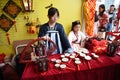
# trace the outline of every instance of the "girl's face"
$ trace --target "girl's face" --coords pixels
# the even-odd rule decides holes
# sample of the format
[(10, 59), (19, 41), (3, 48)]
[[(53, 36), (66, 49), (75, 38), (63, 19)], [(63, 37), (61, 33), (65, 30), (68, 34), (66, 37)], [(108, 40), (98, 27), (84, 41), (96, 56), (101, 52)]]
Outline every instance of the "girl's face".
[(55, 15), (49, 18), (49, 21), (52, 22), (52, 23), (57, 22), (57, 21), (59, 17), (57, 13), (55, 13)]
[(99, 12), (102, 12), (104, 9), (100, 7), (99, 8)]
[(114, 7), (112, 5), (110, 8), (111, 11), (114, 11)]
[(76, 25), (75, 25), (73, 29), (74, 32), (78, 32), (80, 29), (80, 24)]

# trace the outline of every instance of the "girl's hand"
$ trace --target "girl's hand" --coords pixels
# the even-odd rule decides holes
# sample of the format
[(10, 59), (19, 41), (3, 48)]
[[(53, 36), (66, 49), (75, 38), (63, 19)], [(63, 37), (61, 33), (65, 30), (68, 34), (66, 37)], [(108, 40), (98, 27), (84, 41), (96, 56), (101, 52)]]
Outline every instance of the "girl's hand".
[(44, 36), (41, 38), (44, 38), (46, 40), (50, 40), (50, 37), (48, 36)]

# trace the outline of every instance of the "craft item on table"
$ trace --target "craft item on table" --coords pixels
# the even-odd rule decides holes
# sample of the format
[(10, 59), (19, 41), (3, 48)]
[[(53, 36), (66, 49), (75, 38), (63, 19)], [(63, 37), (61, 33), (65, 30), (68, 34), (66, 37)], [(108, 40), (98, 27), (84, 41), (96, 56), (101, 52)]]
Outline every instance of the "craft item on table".
[(79, 53), (79, 54), (82, 59), (83, 64), (85, 64), (84, 57), (87, 55), (83, 53)]
[(9, 0), (3, 9), (3, 11), (9, 15), (11, 17), (15, 19), (17, 16), (21, 11), (22, 10), (21, 7), (18, 6), (13, 0)]
[(91, 66), (89, 61), (92, 59), (90, 56), (85, 56), (85, 60), (87, 60), (87, 64), (89, 69), (91, 70)]
[(61, 61), (62, 60), (58, 59), (57, 58), (56, 63), (61, 63)]
[(75, 64), (77, 65), (77, 70), (80, 70), (80, 65), (78, 65), (82, 62), (78, 60), (75, 60)]
[(94, 60), (95, 59), (97, 60), (101, 63), (103, 63), (103, 61), (97, 54), (93, 53), (91, 53), (91, 54)]
[(76, 61), (79, 61), (81, 59), (79, 58), (75, 58)]
[(61, 69), (65, 69), (67, 66), (65, 64), (61, 64), (60, 67)]
[(57, 68), (61, 67), (60, 66), (60, 64), (56, 63), (55, 66)]
[(70, 54), (73, 56), (76, 56), (76, 54), (74, 53)]
[(61, 55), (61, 58), (65, 58), (65, 55)]
[(120, 56), (120, 52), (116, 53)]
[(79, 55), (83, 58), (87, 55), (83, 53), (79, 53)]
[(108, 41), (100, 38), (96, 38), (95, 37), (91, 38), (87, 41), (86, 42), (85, 47), (91, 52), (93, 52), (97, 54), (101, 54), (106, 53), (106, 52)]
[(95, 59), (99, 58), (99, 56), (94, 53), (91, 53), (92, 57)]
[(89, 53), (88, 49), (84, 48), (82, 48), (78, 51), (80, 52), (88, 54)]
[(54, 58), (51, 59), (52, 62), (56, 62), (56, 59)]
[[(24, 48), (20, 57), (20, 61), (18, 62), (23, 63), (32, 63), (30, 62), (34, 63), (33, 62), (38, 66), (34, 66), (37, 67), (35, 69), (40, 72), (43, 73), (47, 71), (48, 71), (49, 67), (48, 69), (49, 66), (49, 63), (48, 54), (52, 53), (56, 50), (56, 46), (54, 42), (50, 40), (47, 41), (51, 43), (52, 43), (53, 47), (52, 45), (51, 49), (47, 49), (46, 48), (46, 44), (44, 43), (45, 39), (43, 38), (37, 38), (39, 39), (35, 39), (29, 42), (25, 48)], [(31, 55), (35, 56), (34, 55), (35, 53), (36, 57), (36, 61), (32, 61), (31, 59)], [(34, 52), (31, 54), (29, 51), (30, 51)], [(37, 45), (36, 42), (39, 42)], [(48, 50), (50, 51), (48, 52), (47, 50)], [(32, 45), (36, 45), (34, 46), (33, 46)], [(31, 46), (33, 47), (31, 48)], [(30, 50), (28, 49), (30, 48)]]
[[(108, 44), (107, 51), (107, 55), (111, 57), (114, 57), (116, 53), (115, 53), (117, 48), (120, 44), (116, 41), (112, 41), (114, 42)], [(118, 44), (117, 45), (117, 43), (118, 43)]]
[(70, 56), (70, 53), (65, 53), (65, 56), (68, 57)]
[(63, 63), (64, 62), (68, 62), (70, 60), (67, 58), (62, 58)]
[(70, 62), (76, 57), (72, 55), (69, 56), (70, 60), (69, 59), (68, 63), (72, 63)]
[(0, 16), (0, 28), (3, 29), (6, 33), (8, 43), (10, 46), (10, 42), (9, 33), (8, 32), (14, 23), (13, 21), (3, 14)]
[(70, 58), (73, 59), (76, 57), (72, 55), (71, 54)]
[(65, 65), (66, 64), (61, 64), (60, 67), (62, 70), (69, 69), (70, 70), (74, 70), (75, 72), (75, 69), (73, 68), (71, 68)]

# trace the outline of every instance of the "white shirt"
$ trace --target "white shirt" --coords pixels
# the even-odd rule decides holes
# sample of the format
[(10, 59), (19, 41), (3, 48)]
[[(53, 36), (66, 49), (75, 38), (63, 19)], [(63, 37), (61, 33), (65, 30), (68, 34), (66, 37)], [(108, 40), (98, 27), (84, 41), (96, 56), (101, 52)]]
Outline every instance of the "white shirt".
[[(71, 31), (68, 36), (68, 39), (72, 47), (72, 41), (75, 41), (77, 38), (73, 31)], [(76, 43), (81, 43), (86, 37), (80, 30), (78, 33), (78, 41), (77, 39)]]

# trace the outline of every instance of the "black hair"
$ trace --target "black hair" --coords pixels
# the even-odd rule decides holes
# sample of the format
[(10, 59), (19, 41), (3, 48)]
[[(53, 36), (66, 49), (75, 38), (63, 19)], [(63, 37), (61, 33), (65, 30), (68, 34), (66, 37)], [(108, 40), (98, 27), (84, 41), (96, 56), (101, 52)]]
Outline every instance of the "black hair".
[(57, 8), (53, 7), (51, 7), (50, 9), (49, 7), (48, 14), (49, 19), (50, 18), (55, 15), (56, 12), (59, 18), (59, 12)]
[(105, 11), (105, 5), (103, 4), (102, 3), (99, 7), (103, 9), (103, 11), (99, 13), (99, 16), (102, 16)]
[(115, 5), (110, 5), (110, 7), (114, 7), (114, 10), (116, 10)]
[(81, 21), (77, 20), (73, 22), (72, 21), (72, 26), (71, 31), (72, 31), (76, 24), (77, 25), (81, 23), (79, 22)]
[(110, 5), (110, 7), (116, 7), (114, 5)]

